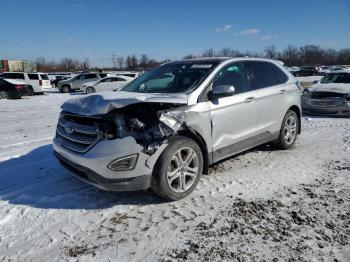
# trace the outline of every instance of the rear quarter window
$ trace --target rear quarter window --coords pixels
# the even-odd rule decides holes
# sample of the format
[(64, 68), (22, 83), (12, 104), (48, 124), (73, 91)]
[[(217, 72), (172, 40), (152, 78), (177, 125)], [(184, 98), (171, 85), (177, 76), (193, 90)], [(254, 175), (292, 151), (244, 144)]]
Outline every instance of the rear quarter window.
[(28, 74), (28, 78), (31, 80), (39, 80), (39, 75), (37, 74)]
[(44, 74), (40, 74), (41, 79), (44, 80), (49, 80), (48, 75)]

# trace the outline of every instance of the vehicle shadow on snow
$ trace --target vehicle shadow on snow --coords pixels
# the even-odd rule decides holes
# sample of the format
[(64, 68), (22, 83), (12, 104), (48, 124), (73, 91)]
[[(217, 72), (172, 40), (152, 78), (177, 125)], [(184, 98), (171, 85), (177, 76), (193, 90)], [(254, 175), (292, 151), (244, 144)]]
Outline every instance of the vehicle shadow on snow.
[(14, 205), (24, 205), (37, 208), (54, 209), (101, 209), (119, 205), (138, 205), (159, 204), (164, 202), (149, 191), (129, 192), (108, 192), (100, 190), (81, 181), (70, 174), (60, 165), (58, 161), (53, 155), (52, 148), (52, 144), (39, 147), (20, 157), (0, 162), (0, 199)]

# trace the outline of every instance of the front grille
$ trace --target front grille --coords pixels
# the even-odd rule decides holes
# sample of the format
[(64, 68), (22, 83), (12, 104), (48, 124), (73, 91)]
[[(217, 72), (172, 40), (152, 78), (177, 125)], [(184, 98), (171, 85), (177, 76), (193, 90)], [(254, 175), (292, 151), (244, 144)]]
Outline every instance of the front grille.
[(96, 119), (92, 118), (78, 116), (66, 114), (61, 114), (57, 127), (56, 134), (56, 139), (59, 144), (68, 149), (80, 153), (85, 153), (97, 143), (102, 137), (102, 133), (99, 129), (97, 125)]
[(340, 93), (332, 92), (311, 92), (310, 97), (316, 99), (333, 98), (344, 98), (344, 94)]
[(335, 106), (337, 105), (337, 101), (332, 101), (327, 100), (323, 101), (311, 101), (311, 104), (317, 106)]

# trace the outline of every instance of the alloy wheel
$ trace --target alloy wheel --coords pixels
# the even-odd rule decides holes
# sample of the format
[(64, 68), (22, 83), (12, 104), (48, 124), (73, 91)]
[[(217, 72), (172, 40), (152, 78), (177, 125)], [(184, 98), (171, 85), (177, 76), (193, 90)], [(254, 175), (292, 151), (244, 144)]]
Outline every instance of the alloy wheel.
[(172, 157), (168, 166), (167, 177), (167, 181), (170, 188), (174, 191), (180, 193), (187, 191), (191, 187), (195, 181), (199, 171), (199, 162), (197, 154), (192, 148), (187, 147), (183, 147), (177, 151)]
[(293, 143), (296, 137), (297, 131), (297, 120), (295, 116), (294, 115), (290, 115), (287, 119), (285, 123), (284, 130), (284, 137), (285, 143), (289, 145)]
[(7, 92), (5, 91), (0, 91), (0, 99), (8, 99), (9, 97)]

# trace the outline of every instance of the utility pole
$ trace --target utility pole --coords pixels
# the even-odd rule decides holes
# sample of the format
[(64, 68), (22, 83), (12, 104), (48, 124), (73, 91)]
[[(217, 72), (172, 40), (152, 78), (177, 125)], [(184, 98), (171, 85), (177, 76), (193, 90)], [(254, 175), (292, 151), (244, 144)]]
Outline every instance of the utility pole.
[(113, 69), (116, 69), (117, 57), (117, 55), (113, 52), (112, 56), (111, 54), (111, 58), (113, 65)]

